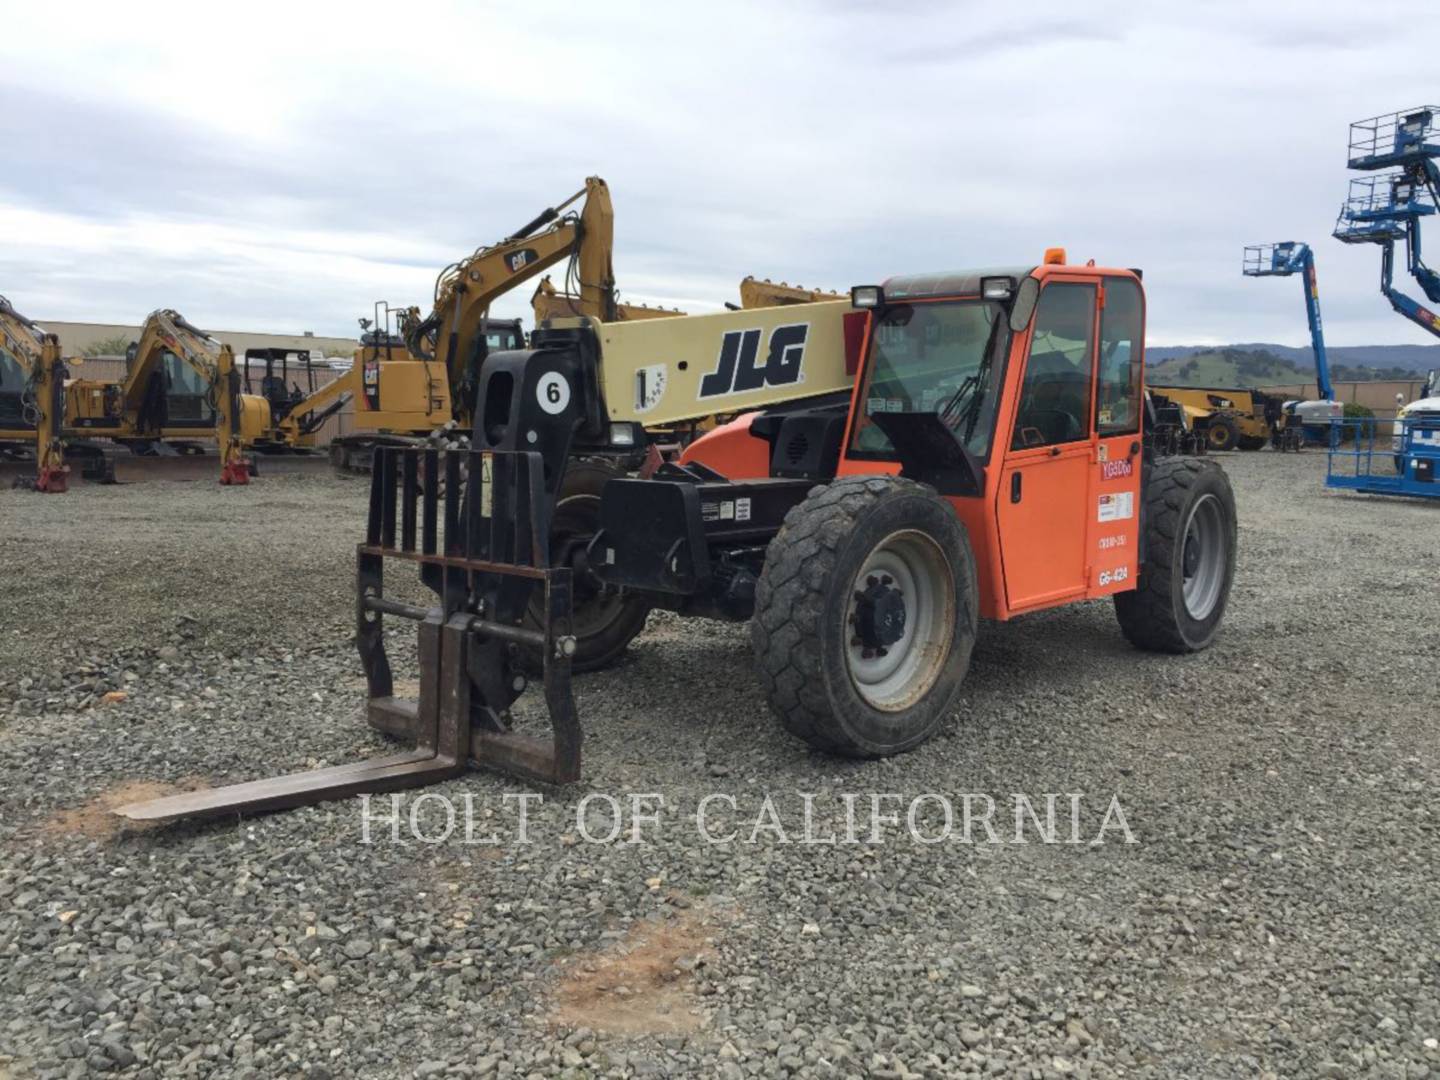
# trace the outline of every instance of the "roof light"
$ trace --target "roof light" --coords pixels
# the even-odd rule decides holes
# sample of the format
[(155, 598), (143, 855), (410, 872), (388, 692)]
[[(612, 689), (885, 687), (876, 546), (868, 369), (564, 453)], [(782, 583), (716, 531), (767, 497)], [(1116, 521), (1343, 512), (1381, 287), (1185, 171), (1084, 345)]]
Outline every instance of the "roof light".
[(1062, 247), (1052, 247), (1045, 250), (1043, 261), (1044, 265), (1066, 265), (1066, 250)]
[(877, 309), (883, 306), (884, 298), (883, 287), (876, 285), (856, 286), (851, 288), (851, 300), (853, 308), (862, 309)]
[(981, 294), (984, 299), (1001, 301), (1009, 299), (1014, 289), (1014, 280), (1008, 277), (987, 277), (981, 279)]

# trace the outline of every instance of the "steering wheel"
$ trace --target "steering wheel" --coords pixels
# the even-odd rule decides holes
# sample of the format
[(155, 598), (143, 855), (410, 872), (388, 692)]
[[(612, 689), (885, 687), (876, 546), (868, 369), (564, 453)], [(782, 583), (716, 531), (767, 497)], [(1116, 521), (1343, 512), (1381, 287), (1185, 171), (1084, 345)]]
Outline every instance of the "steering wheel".
[[(1065, 410), (1056, 408), (1033, 408), (1025, 411), (1017, 423), (1017, 433), (1022, 434), (1021, 447), (1036, 445), (1051, 445), (1079, 439), (1084, 435), (1084, 427), (1075, 415)], [(1044, 437), (1044, 443), (1036, 443), (1024, 438), (1023, 434), (1027, 429), (1039, 431)], [(1058, 423), (1036, 423), (1042, 417), (1059, 418)]]

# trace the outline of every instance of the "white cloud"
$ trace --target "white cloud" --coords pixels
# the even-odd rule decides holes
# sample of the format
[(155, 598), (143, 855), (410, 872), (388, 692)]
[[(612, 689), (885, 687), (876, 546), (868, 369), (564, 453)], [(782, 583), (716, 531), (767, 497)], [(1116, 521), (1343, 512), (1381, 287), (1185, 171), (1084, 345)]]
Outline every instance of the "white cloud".
[[(175, 306), (203, 325), (348, 332), (375, 297), (423, 304), (440, 267), (568, 195), (592, 172), (609, 180), (616, 204), (616, 272), (627, 299), (716, 307), (747, 272), (835, 288), (900, 272), (1033, 260), (1058, 243), (1076, 258), (1145, 268), (1154, 342), (1306, 341), (1299, 289), (1239, 276), (1244, 243), (1299, 238), (1316, 246), (1328, 332), (1333, 343), (1427, 342), (1427, 335), (1392, 314), (1376, 290), (1379, 254), (1328, 239), (1347, 182), (1343, 149), (1349, 120), (1422, 101), (1429, 92), (1424, 35), (1374, 35), (1414, 13), (1393, 3), (1146, 5), (1041, 1), (1025, 6), (839, 3), (612, 5), (417, 3), (406, 5), (24, 5), (9, 14), (0, 54), (0, 135), (12, 163), (0, 175), (0, 288), (26, 312), (54, 318), (135, 319), (156, 306)], [(524, 288), (496, 312), (525, 314)]]

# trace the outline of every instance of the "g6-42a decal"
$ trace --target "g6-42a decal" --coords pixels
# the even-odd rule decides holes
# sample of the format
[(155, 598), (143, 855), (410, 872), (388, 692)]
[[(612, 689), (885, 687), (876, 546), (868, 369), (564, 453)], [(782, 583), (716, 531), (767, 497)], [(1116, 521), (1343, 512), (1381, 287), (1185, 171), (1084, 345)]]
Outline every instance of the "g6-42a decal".
[(809, 323), (777, 326), (771, 331), (763, 364), (759, 363), (762, 329), (732, 330), (723, 336), (716, 369), (702, 377), (698, 397), (702, 399), (803, 382), (803, 358)]

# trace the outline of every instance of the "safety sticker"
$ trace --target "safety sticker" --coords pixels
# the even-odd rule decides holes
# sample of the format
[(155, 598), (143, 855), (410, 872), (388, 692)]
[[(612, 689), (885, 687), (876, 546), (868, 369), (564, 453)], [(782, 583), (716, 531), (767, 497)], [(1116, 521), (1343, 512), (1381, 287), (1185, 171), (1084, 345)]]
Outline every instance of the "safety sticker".
[(738, 498), (735, 503), (735, 513), (734, 518), (736, 522), (748, 522), (751, 518), (751, 500), (748, 496), (743, 498)]
[(663, 363), (639, 368), (636, 372), (636, 389), (635, 410), (638, 414), (648, 412), (658, 405), (665, 392), (667, 380), (666, 376), (667, 368)]
[(1098, 507), (1098, 521), (1106, 522), (1133, 518), (1133, 492), (1122, 492), (1121, 493), (1100, 495)]

